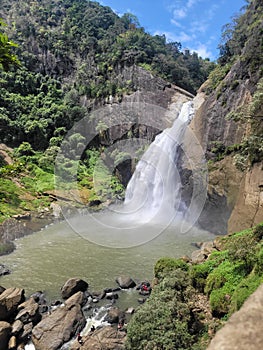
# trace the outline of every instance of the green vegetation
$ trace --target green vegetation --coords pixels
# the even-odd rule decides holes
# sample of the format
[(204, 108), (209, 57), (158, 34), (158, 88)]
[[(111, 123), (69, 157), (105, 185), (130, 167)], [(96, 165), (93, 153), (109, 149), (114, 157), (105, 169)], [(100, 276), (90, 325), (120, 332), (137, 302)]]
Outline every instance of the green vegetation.
[[(128, 334), (127, 349), (205, 349), (209, 341), (208, 331), (221, 324), (234, 312), (240, 309), (244, 302), (257, 288), (263, 281), (263, 223), (253, 228), (227, 236), (219, 238), (221, 250), (212, 252), (206, 261), (199, 264), (187, 264), (180, 259), (166, 258), (159, 259), (154, 267), (155, 277), (155, 285), (151, 296), (146, 302), (135, 314), (128, 326)], [(210, 308), (214, 318), (207, 316), (206, 305), (201, 311), (195, 304), (195, 300), (200, 300), (200, 293), (204, 293), (209, 299)]]
[(13, 42), (9, 40), (8, 36), (4, 33), (2, 31), (3, 27), (6, 26), (6, 25), (0, 17), (0, 69), (4, 69), (4, 70), (8, 71), (10, 67), (15, 65), (19, 65), (19, 62), (16, 56), (12, 53), (13, 48), (17, 47), (17, 45)]
[(191, 299), (192, 291), (190, 287), (190, 279), (186, 272), (181, 269), (176, 268), (172, 271), (168, 272), (166, 276), (161, 279), (158, 285), (154, 287), (151, 297), (136, 313), (133, 317), (128, 326), (128, 330), (127, 335), (128, 339), (127, 344), (127, 349), (149, 350), (160, 349), (189, 349), (193, 343), (193, 337), (190, 333), (189, 327), (191, 318), (190, 309), (187, 304)]

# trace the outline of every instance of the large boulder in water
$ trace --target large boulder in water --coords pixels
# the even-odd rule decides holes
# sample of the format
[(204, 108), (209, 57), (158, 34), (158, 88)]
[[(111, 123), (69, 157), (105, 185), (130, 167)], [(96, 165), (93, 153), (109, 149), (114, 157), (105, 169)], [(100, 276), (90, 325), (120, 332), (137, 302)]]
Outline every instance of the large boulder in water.
[(0, 321), (0, 350), (4, 350), (8, 349), (8, 345), (9, 339), (11, 332), (11, 326), (8, 322)]
[(17, 310), (18, 305), (25, 300), (24, 294), (24, 290), (23, 289), (15, 288), (9, 288), (5, 290), (0, 295), (0, 321), (8, 321), (10, 317), (14, 315)]
[(136, 286), (136, 284), (132, 278), (127, 276), (121, 276), (117, 278), (116, 281), (121, 288), (125, 289), (132, 288)]
[(2, 276), (7, 275), (11, 273), (10, 271), (5, 265), (1, 264), (0, 265), (0, 276)]
[(74, 350), (99, 350), (103, 349), (112, 350), (124, 350), (125, 348), (124, 344), (126, 339), (126, 333), (118, 331), (114, 328), (110, 326), (108, 326), (98, 329), (86, 336), (82, 337), (82, 345), (76, 339), (69, 349)]
[(120, 319), (124, 317), (124, 313), (117, 307), (114, 307), (109, 310), (108, 310), (107, 314), (104, 319), (106, 321), (110, 323), (111, 324), (118, 323)]
[(88, 283), (85, 281), (81, 279), (77, 278), (72, 278), (68, 280), (61, 289), (62, 298), (65, 299), (69, 298), (70, 297), (74, 294), (80, 291), (81, 292), (85, 292), (88, 288)]
[(84, 316), (82, 312), (80, 303), (83, 299), (83, 292), (78, 292), (67, 300), (63, 306), (57, 308), (51, 312), (51, 314), (46, 317), (33, 328), (32, 335), (32, 340), (34, 345), (37, 350), (57, 350), (75, 334), (79, 331), (84, 328), (86, 321)]

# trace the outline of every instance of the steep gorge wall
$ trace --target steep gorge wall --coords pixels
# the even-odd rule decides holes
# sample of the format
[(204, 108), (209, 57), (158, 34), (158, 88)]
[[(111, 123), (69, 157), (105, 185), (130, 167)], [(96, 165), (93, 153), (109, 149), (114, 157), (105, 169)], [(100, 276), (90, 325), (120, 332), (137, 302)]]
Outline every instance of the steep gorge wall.
[[(224, 228), (230, 233), (243, 229), (247, 227), (251, 227), (263, 221), (263, 162), (257, 162), (241, 170), (236, 167), (235, 162), (235, 152), (225, 156), (219, 161), (215, 159), (215, 154), (213, 154), (213, 148), (215, 144), (221, 145), (225, 148), (235, 145), (241, 144), (245, 139), (253, 134), (250, 121), (243, 118), (239, 120), (229, 118), (231, 111), (241, 110), (245, 111), (252, 99), (255, 88), (255, 76), (244, 78), (244, 68), (239, 60), (233, 66), (220, 85), (210, 94), (206, 94), (209, 80), (200, 88), (197, 97), (199, 101), (195, 116), (191, 124), (192, 129), (204, 150), (205, 157), (209, 164), (208, 198), (203, 212), (200, 218), (200, 222), (201, 226), (208, 228), (212, 227), (214, 231), (221, 233)], [(219, 222), (215, 222), (216, 218), (218, 221), (218, 214), (222, 224), (221, 228)]]

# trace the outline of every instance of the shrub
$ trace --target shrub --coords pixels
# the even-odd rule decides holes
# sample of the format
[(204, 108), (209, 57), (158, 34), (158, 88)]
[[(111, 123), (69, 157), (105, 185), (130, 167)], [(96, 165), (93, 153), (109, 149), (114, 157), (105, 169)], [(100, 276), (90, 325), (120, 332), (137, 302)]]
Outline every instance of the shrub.
[(256, 261), (257, 243), (253, 234), (250, 232), (251, 233), (236, 236), (232, 237), (232, 239), (227, 243), (226, 247), (228, 248), (229, 256), (230, 261), (234, 262), (238, 261), (244, 263), (246, 269), (248, 274), (251, 271), (254, 266)]
[(243, 279), (240, 283), (236, 288), (233, 294), (231, 299), (230, 310), (230, 314), (240, 309), (244, 302), (258, 287), (263, 281), (263, 277), (258, 275), (252, 274), (247, 277), (247, 278)]
[(193, 338), (190, 334), (189, 330), (190, 314), (190, 310), (187, 304), (191, 297), (189, 293), (190, 281), (188, 273), (180, 269), (177, 269), (165, 276), (161, 282), (154, 288), (151, 296), (148, 300), (135, 314), (128, 325), (127, 334), (127, 349), (146, 350), (163, 349), (167, 350), (174, 349), (189, 349), (193, 342)]
[(205, 293), (210, 294), (213, 290), (222, 288), (227, 282), (231, 283), (233, 285), (237, 285), (242, 278), (246, 275), (246, 271), (242, 262), (234, 264), (233, 262), (229, 261), (225, 261), (222, 263), (209, 274), (207, 280), (205, 289)]
[(253, 235), (256, 240), (257, 242), (258, 240), (258, 242), (262, 240), (263, 236), (263, 223), (260, 223), (262, 224), (258, 224), (255, 228), (254, 226), (253, 233)]
[(222, 288), (216, 289), (211, 291), (210, 298), (210, 303), (211, 309), (213, 314), (217, 316), (221, 316), (228, 313), (230, 305), (230, 300), (235, 288), (231, 283), (225, 283)]
[(22, 142), (20, 146), (15, 150), (15, 156), (19, 157), (24, 156), (30, 156), (34, 155), (35, 152), (34, 151), (31, 145), (29, 144), (31, 143), (26, 142)]
[(204, 289), (206, 284), (206, 280), (209, 274), (213, 271), (214, 267), (218, 264), (216, 260), (207, 260), (201, 264), (193, 265), (190, 269), (189, 274), (192, 281), (192, 283), (193, 287), (198, 289), (200, 292), (204, 292)]
[(187, 263), (182, 260), (183, 259), (178, 259), (166, 257), (162, 257), (164, 258), (160, 258), (156, 263), (154, 269), (154, 273), (155, 277), (160, 278), (161, 278), (166, 274), (179, 268), (185, 271), (187, 271), (189, 267), (188, 267)]
[(257, 254), (256, 256), (257, 260), (255, 266), (255, 273), (259, 275), (262, 275), (263, 273), (263, 246), (261, 246), (261, 248)]

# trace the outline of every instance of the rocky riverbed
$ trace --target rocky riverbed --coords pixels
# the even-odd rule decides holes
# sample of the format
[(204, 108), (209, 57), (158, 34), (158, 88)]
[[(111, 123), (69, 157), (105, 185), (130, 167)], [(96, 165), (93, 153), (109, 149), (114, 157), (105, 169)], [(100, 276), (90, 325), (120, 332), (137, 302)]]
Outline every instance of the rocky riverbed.
[(78, 278), (70, 278), (61, 288), (61, 299), (48, 303), (43, 292), (39, 291), (26, 298), (24, 289), (0, 287), (0, 350), (25, 349), (27, 344), (32, 343), (36, 350), (74, 349), (93, 350), (104, 348), (119, 350), (124, 349), (124, 344), (126, 337), (126, 325), (136, 308), (131, 307), (122, 311), (118, 306), (118, 299), (125, 290), (132, 290), (138, 295), (138, 304), (143, 303), (150, 294), (151, 287), (149, 282), (137, 283), (131, 278), (126, 276), (121, 276), (116, 279), (116, 286), (99, 291), (93, 292), (89, 290), (88, 282)]

